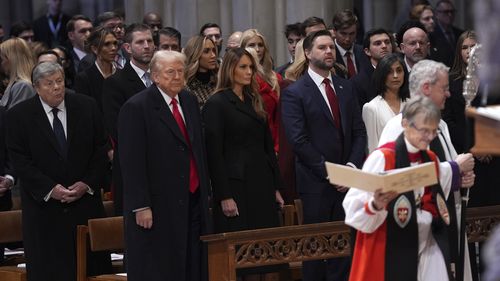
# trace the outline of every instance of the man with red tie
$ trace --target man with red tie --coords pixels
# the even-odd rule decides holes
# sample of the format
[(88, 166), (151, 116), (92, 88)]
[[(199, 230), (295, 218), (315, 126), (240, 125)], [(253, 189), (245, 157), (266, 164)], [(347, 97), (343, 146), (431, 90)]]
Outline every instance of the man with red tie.
[[(359, 167), (363, 162), (367, 140), (366, 131), (351, 81), (334, 76), (330, 71), (335, 61), (335, 45), (328, 31), (322, 30), (309, 34), (304, 40), (303, 47), (309, 66), (307, 72), (297, 81), (285, 89), (281, 96), (282, 110), (282, 121), (288, 141), (292, 146), (296, 156), (296, 169), (297, 191), (303, 204), (304, 224), (339, 220), (344, 221), (344, 212), (341, 204), (348, 188), (329, 184), (325, 165), (325, 161)], [(303, 281), (330, 280), (347, 280), (349, 269), (349, 258), (343, 258), (326, 261), (303, 262)]]
[(122, 169), (124, 188), (124, 214), (128, 280), (167, 280), (200, 281), (202, 260), (199, 236), (208, 232), (208, 177), (201, 128), (201, 120), (196, 98), (183, 89), (184, 85), (185, 57), (182, 53), (171, 51), (159, 51), (153, 57), (151, 63), (151, 74), (154, 85), (130, 98), (121, 109), (118, 122), (119, 158)]
[(368, 58), (365, 54), (362, 46), (355, 43), (357, 35), (358, 19), (352, 10), (346, 9), (335, 14), (332, 22), (335, 35), (336, 57), (337, 62), (345, 67), (347, 71), (347, 77), (342, 77), (349, 79), (361, 72), (366, 68), (371, 66)]

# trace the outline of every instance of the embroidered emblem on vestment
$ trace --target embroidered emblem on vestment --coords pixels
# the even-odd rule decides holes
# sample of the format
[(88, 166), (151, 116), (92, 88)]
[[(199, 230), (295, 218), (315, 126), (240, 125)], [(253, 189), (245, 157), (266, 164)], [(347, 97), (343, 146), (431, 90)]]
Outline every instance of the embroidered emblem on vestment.
[(394, 214), (394, 219), (398, 225), (402, 228), (406, 227), (409, 222), (412, 215), (412, 210), (409, 199), (404, 195), (401, 195), (397, 200), (395, 204), (394, 203), (393, 216)]

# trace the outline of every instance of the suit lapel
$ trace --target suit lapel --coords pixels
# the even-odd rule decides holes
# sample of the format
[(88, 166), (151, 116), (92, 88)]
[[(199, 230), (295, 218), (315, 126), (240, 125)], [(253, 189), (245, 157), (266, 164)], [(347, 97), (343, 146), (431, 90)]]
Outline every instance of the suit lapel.
[(150, 87), (147, 93), (151, 99), (155, 113), (158, 117), (172, 132), (175, 136), (181, 140), (187, 145), (187, 143), (177, 123), (174, 118), (172, 113), (169, 107), (166, 103), (160, 92), (156, 86)]
[(133, 89), (134, 92), (137, 93), (145, 89), (146, 88), (140, 77), (137, 74), (131, 65), (130, 61), (126, 63), (126, 64), (122, 71), (124, 77), (129, 84)]
[(347, 113), (346, 111), (348, 98), (349, 98), (347, 93), (346, 92), (345, 86), (342, 80), (332, 75), (332, 81), (334, 85), (337, 98), (339, 105), (342, 127), (344, 135), (346, 134), (347, 123)]
[(77, 129), (81, 118), (80, 107), (76, 106), (75, 107), (74, 101), (71, 96), (66, 95), (65, 100), (65, 101), (67, 125), (66, 127), (67, 133), (68, 153), (71, 148), (72, 141), (75, 139), (75, 136), (78, 130)]
[(311, 96), (314, 102), (316, 103), (333, 125), (335, 124), (333, 118), (332, 114), (323, 96), (317, 86), (307, 72), (304, 75), (305, 82), (304, 85), (308, 88), (305, 92), (311, 93)]
[[(179, 93), (179, 99), (181, 107), (182, 107), (184, 118), (185, 123), (189, 138), (190, 138), (190, 143), (193, 144), (194, 142), (194, 130), (193, 126), (194, 126), (191, 113), (190, 108), (192, 108), (191, 104), (189, 104), (189, 99), (187, 95), (189, 95), (190, 94), (183, 90)], [(196, 107), (196, 110), (198, 110), (198, 107)]]
[(34, 119), (38, 126), (37, 127), (41, 130), (43, 135), (47, 138), (53, 147), (59, 155), (64, 156), (61, 151), (53, 130), (51, 126), (47, 116), (39, 99), (38, 95), (32, 98), (34, 99)]

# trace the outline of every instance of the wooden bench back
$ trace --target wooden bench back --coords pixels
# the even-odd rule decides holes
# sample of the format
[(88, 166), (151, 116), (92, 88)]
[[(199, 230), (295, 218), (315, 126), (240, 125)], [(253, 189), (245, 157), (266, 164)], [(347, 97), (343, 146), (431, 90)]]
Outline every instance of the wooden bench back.
[(90, 242), (90, 247), (92, 251), (99, 251), (110, 250), (108, 251), (123, 250), (124, 248), (124, 235), (123, 216), (117, 217), (110, 217), (106, 218), (92, 219), (88, 220), (88, 231)]
[(22, 231), (22, 214), (21, 210), (10, 211), (0, 212), (0, 243), (18, 242), (23, 240)]

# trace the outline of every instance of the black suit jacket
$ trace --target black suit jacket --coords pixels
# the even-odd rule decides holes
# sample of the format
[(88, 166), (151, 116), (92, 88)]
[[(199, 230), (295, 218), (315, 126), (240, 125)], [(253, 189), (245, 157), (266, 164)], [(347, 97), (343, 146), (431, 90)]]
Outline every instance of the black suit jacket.
[(102, 89), (104, 78), (94, 63), (91, 67), (77, 74), (75, 81), (74, 89), (76, 93), (83, 94), (93, 98), (97, 103), (100, 110), (102, 113)]
[(112, 170), (114, 209), (116, 215), (121, 215), (123, 211), (123, 187), (119, 157), (117, 127), (118, 117), (120, 110), (123, 105), (128, 99), (146, 88), (144, 84), (128, 61), (123, 69), (116, 72), (115, 74), (104, 80), (102, 92), (103, 92), (102, 101), (104, 118), (107, 131), (113, 141), (114, 147), (113, 170)]
[[(167, 104), (156, 86), (152, 86), (127, 100), (121, 109), (118, 122), (118, 136), (121, 168), (123, 173), (124, 193), (125, 240), (127, 247), (127, 271), (129, 280), (185, 280), (189, 223), (189, 188), (190, 150)], [(208, 218), (208, 175), (201, 126), (201, 119), (197, 99), (186, 91), (181, 91), (178, 96), (183, 113), (200, 181), (199, 192), (202, 234), (209, 231)], [(144, 207), (151, 207), (153, 215), (153, 228), (146, 230), (136, 224), (134, 210)]]
[(375, 90), (375, 86), (372, 80), (372, 76), (375, 69), (371, 66), (363, 69), (355, 76), (350, 79), (352, 81), (360, 108), (362, 110), (364, 104), (370, 101), (378, 95)]
[(446, 38), (444, 32), (438, 24), (436, 24), (435, 30), (431, 33), (429, 35), (431, 46), (430, 55), (430, 59), (443, 63), (449, 67), (451, 67), (453, 63), (455, 55), (456, 46), (456, 42), (461, 34), (462, 34), (463, 30), (452, 26), (452, 30), (455, 42), (454, 41), (452, 45)]
[(127, 62), (124, 68), (118, 71), (103, 82), (102, 92), (104, 93), (102, 96), (102, 102), (105, 124), (109, 134), (111, 135), (114, 141), (117, 141), (117, 121), (119, 112), (122, 106), (129, 98), (142, 91), (146, 88), (143, 82), (132, 67), (130, 62)]
[(53, 35), (50, 28), (48, 19), (47, 15), (44, 15), (35, 20), (33, 24), (33, 28), (35, 39), (35, 41), (39, 41), (45, 43), (47, 47), (52, 48), (56, 47), (57, 45), (61, 45), (65, 44), (68, 39), (67, 36), (66, 26), (71, 17), (65, 14), (62, 14), (61, 23), (60, 27), (57, 33), (57, 41), (54, 41)]
[[(0, 176), (4, 176), (7, 173), (12, 174), (10, 170), (7, 165), (7, 159), (5, 141), (5, 119), (4, 121), (5, 108), (0, 105)], [(12, 208), (11, 190), (4, 192), (3, 196), (0, 196), (0, 211), (6, 211)], [(0, 261), (2, 258), (0, 256)]]
[(366, 131), (351, 81), (332, 76), (333, 83), (339, 104), (342, 127), (342, 133), (335, 127), (332, 115), (320, 91), (307, 72), (299, 80), (287, 87), (281, 96), (282, 112), (282, 122), (289, 142), (292, 146), (296, 156), (297, 188), (300, 193), (312, 193), (321, 194), (325, 188), (332, 188), (326, 179), (327, 175), (325, 165), (325, 161), (341, 164), (352, 163), (358, 167), (362, 165), (364, 159), (367, 140)]
[[(357, 74), (358, 74), (365, 69), (372, 66), (368, 58), (364, 52), (362, 45), (354, 44), (353, 51), (353, 55), (354, 55), (357, 72)], [(342, 65), (347, 69), (347, 67), (337, 46), (336, 44), (336, 62)], [(346, 79), (349, 77), (341, 77)]]
[[(19, 177), (22, 202), (23, 224), (23, 232), (30, 234), (23, 236), (28, 265), (28, 280), (75, 280), (76, 272), (75, 248), (76, 226), (80, 224), (86, 224), (89, 218), (104, 217), (104, 212), (100, 192), (106, 161), (104, 148), (106, 143), (101, 117), (96, 105), (92, 99), (81, 95), (69, 94), (64, 97), (67, 114), (67, 134), (68, 150), (66, 160), (61, 154), (56, 138), (38, 95), (17, 105), (7, 113), (7, 147), (12, 164)], [(85, 182), (94, 191), (93, 195), (87, 193), (73, 203), (62, 203), (53, 199), (43, 200), (57, 183), (67, 187), (79, 181)], [(107, 261), (95, 260), (97, 265), (104, 266), (98, 272), (106, 270), (110, 265), (108, 256)]]

